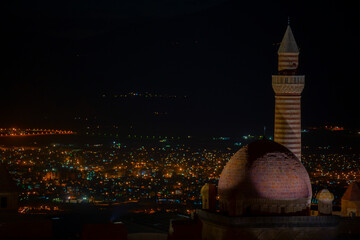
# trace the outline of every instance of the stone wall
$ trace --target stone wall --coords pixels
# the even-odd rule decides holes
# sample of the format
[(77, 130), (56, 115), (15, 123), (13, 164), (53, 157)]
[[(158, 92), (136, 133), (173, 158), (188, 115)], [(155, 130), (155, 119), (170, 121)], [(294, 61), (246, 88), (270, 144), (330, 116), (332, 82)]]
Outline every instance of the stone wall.
[(290, 216), (286, 217), (282, 216), (268, 217), (231, 217), (199, 210), (197, 211), (199, 218), (203, 223), (202, 234), (202, 239), (207, 240), (248, 239), (260, 239), (265, 240), (280, 239), (335, 239), (338, 235), (338, 227), (340, 218), (336, 216), (318, 216), (314, 217), (310, 216)]

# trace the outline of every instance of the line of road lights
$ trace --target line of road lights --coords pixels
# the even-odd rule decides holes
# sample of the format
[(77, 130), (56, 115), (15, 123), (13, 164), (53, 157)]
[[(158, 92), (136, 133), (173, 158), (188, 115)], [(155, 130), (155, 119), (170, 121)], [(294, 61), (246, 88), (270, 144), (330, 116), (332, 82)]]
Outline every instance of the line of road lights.
[[(51, 129), (53, 130), (47, 129), (28, 129), (22, 130), (19, 128), (0, 128), (0, 137), (3, 136), (3, 137), (10, 136), (24, 136), (43, 135), (47, 135), (62, 134), (60, 135), (67, 134), (75, 134), (75, 132), (68, 130), (70, 131), (61, 130), (57, 130)], [(3, 133), (6, 132), (8, 133)]]

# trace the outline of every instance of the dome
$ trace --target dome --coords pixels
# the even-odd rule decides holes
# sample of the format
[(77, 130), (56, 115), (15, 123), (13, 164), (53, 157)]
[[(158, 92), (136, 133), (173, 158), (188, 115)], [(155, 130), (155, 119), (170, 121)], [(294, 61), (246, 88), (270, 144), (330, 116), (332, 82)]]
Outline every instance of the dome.
[(316, 198), (316, 199), (321, 200), (332, 200), (330, 201), (334, 200), (334, 196), (333, 194), (328, 191), (330, 190), (324, 189), (323, 189), (317, 193)]
[[(312, 194), (311, 185), (308, 173), (302, 164), (291, 151), (282, 145), (265, 139), (253, 142), (245, 146), (235, 153), (224, 168), (220, 176), (218, 188), (220, 201), (220, 207), (225, 211), (236, 215), (241, 214), (244, 208), (251, 208), (252, 213), (255, 205), (258, 212), (269, 212), (285, 211), (282, 209), (269, 209), (278, 206), (280, 208), (284, 207), (291, 212), (301, 211), (309, 205)], [(289, 203), (292, 207), (290, 208), (286, 207)]]

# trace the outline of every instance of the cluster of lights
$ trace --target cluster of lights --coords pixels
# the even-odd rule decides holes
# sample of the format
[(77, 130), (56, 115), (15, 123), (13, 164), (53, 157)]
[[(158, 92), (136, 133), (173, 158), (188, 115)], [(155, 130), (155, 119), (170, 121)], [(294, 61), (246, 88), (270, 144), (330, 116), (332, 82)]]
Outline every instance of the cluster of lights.
[(10, 128), (1, 128), (0, 131), (0, 137), (15, 136), (27, 136), (50, 135), (60, 135), (71, 134), (75, 134), (75, 132), (67, 130), (44, 129), (30, 129)]
[[(129, 92), (124, 94), (120, 94), (108, 95), (114, 98), (126, 98), (135, 97), (152, 98), (171, 98), (175, 99), (181, 97), (176, 95), (160, 94), (145, 92)], [(103, 99), (109, 96), (106, 94), (102, 94)], [(189, 96), (183, 95), (185, 96), (181, 96), (182, 98), (186, 98)]]
[[(158, 136), (151, 146), (128, 146), (115, 141), (109, 148), (102, 145), (87, 145), (81, 148), (69, 146), (53, 145), (34, 148), (19, 147), (15, 148), (0, 148), (0, 156), (3, 163), (7, 164), (7, 168), (14, 177), (18, 186), (22, 189), (19, 202), (35, 200), (50, 202), (54, 204), (61, 203), (76, 204), (80, 203), (105, 204), (112, 204), (151, 199), (170, 211), (182, 206), (189, 210), (198, 207), (200, 203), (200, 189), (204, 184), (209, 182), (217, 184), (221, 171), (232, 155), (240, 146), (236, 148), (211, 149), (184, 145), (163, 136)], [(330, 146), (319, 147), (312, 151), (305, 145), (302, 161), (309, 173), (313, 186), (314, 193), (325, 186), (335, 194), (335, 202), (340, 198), (350, 182), (360, 178), (360, 166), (358, 153), (345, 154), (333, 153)], [(221, 137), (214, 140), (228, 142), (226, 137)], [(157, 207), (152, 207), (153, 211), (157, 211)], [(145, 211), (152, 212), (150, 208)]]

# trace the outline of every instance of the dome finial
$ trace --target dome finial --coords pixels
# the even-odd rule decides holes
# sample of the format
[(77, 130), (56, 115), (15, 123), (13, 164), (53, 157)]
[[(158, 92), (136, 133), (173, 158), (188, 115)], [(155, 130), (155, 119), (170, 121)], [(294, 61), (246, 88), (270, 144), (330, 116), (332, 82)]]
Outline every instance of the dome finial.
[(290, 17), (288, 15), (288, 26), (290, 26)]

